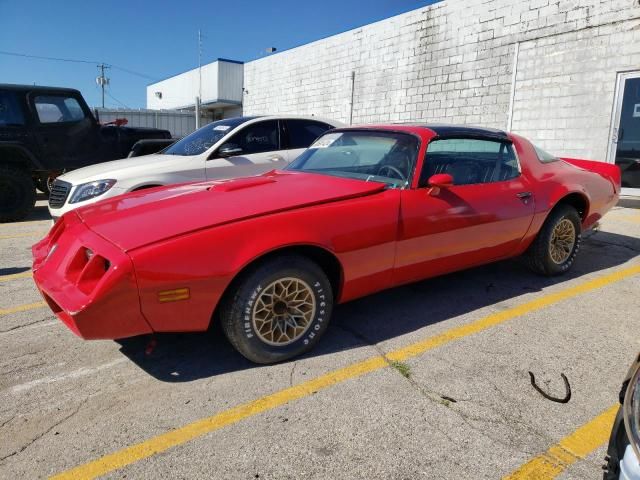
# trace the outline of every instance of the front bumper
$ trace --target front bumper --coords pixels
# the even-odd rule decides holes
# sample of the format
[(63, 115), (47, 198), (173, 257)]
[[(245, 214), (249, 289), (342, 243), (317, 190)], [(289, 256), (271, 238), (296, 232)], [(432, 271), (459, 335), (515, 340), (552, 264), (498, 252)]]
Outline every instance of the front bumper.
[(54, 222), (66, 213), (85, 206), (122, 194), (127, 193), (127, 191), (116, 186), (114, 186), (101, 195), (78, 203), (69, 203), (70, 198), (72, 197), (77, 187), (76, 185), (72, 185), (69, 193), (64, 202), (60, 207), (52, 208), (50, 204), (47, 204), (48, 210)]
[(46, 237), (32, 247), (33, 257), (33, 278), (40, 292), (51, 309), (64, 324), (77, 335), (86, 339), (112, 339), (123, 338), (153, 332), (141, 311), (137, 284), (131, 259), (124, 252), (89, 229), (75, 213), (69, 213), (58, 220)]

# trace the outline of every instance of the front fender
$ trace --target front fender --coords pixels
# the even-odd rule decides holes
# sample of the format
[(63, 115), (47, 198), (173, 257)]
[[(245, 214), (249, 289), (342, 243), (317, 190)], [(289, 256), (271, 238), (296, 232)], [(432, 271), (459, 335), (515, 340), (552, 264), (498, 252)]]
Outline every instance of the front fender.
[[(343, 284), (341, 288), (341, 300), (346, 300), (388, 287), (391, 282), (399, 204), (399, 191), (390, 190), (374, 195), (278, 213), (236, 222), (188, 234), (129, 251), (136, 273), (143, 312), (155, 331), (202, 331), (208, 328), (212, 315), (225, 291), (237, 275), (253, 262), (278, 249), (303, 245), (319, 247), (331, 253), (338, 259), (343, 271)], [(189, 288), (189, 299), (168, 303), (159, 301), (159, 292)]]

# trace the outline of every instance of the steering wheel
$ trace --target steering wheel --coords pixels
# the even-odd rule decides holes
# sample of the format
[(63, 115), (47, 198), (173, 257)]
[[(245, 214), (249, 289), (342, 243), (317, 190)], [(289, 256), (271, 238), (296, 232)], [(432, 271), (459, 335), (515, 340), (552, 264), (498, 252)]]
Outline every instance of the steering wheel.
[[(397, 178), (405, 182), (407, 179), (401, 171), (397, 168), (391, 165), (383, 165), (378, 169), (377, 175), (382, 176), (393, 178)], [(392, 175), (384, 175), (383, 172), (388, 172)]]

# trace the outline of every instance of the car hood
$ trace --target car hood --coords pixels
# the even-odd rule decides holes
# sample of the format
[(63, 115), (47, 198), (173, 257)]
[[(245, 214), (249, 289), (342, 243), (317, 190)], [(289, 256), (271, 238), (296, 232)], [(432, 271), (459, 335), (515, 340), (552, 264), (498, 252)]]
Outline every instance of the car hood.
[(66, 173), (58, 178), (71, 184), (76, 185), (97, 180), (112, 179), (118, 180), (126, 176), (126, 171), (130, 170), (132, 173), (139, 170), (143, 170), (149, 172), (149, 168), (157, 168), (163, 164), (166, 163), (179, 161), (180, 157), (173, 155), (152, 154), (144, 156), (135, 157), (100, 163), (82, 168)]
[(385, 189), (385, 184), (301, 172), (273, 171), (259, 176), (228, 180), (185, 184), (154, 188), (127, 194), (109, 199), (75, 210), (82, 221), (95, 232), (126, 251), (176, 236), (203, 229), (273, 213), (376, 193)]

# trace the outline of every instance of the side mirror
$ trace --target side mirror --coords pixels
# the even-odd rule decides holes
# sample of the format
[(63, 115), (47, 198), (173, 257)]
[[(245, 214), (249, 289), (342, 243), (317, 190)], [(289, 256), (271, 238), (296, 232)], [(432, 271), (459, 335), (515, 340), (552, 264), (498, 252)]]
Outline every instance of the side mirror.
[(233, 156), (241, 154), (244, 150), (235, 144), (228, 143), (222, 145), (218, 151), (218, 157), (224, 158)]
[(428, 186), (433, 187), (444, 188), (448, 188), (454, 186), (454, 181), (453, 177), (449, 174), (435, 174), (428, 179)]

